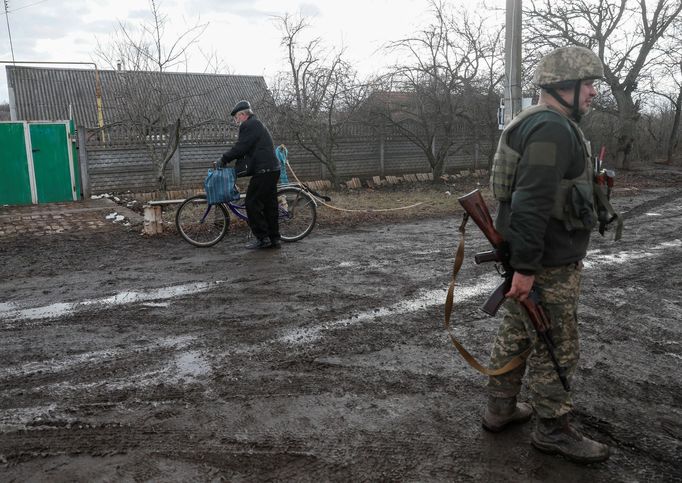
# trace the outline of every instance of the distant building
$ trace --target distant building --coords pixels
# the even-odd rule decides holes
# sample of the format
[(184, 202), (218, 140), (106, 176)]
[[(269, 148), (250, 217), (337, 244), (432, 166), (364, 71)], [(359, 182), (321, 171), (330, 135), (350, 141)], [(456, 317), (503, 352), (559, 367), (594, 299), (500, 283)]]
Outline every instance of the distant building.
[(391, 91), (376, 91), (371, 94), (365, 103), (365, 107), (372, 113), (381, 112), (391, 117), (396, 122), (401, 122), (405, 120), (413, 120), (417, 114), (417, 110), (416, 105), (418, 101), (417, 96), (413, 93), (409, 92)]
[[(230, 111), (236, 102), (242, 99), (249, 99), (256, 110), (262, 105), (271, 105), (271, 98), (263, 76), (227, 75), (168, 72), (163, 73), (115, 70), (74, 69), (6, 65), (11, 120), (25, 121), (74, 120), (76, 125), (90, 128), (124, 122), (129, 119), (131, 105), (167, 101), (166, 112), (169, 118), (180, 115), (198, 121), (219, 120), (228, 120)], [(101, 104), (98, 106), (97, 91), (101, 92)], [(100, 90), (96, 89), (99, 76)]]

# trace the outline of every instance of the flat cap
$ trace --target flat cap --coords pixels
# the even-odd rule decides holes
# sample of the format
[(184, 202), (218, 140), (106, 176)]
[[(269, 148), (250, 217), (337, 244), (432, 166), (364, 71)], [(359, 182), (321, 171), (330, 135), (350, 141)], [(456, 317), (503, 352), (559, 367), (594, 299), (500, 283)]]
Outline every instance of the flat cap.
[(249, 102), (245, 100), (241, 100), (236, 104), (231, 112), (231, 116), (235, 116), (238, 112), (249, 109), (251, 109), (251, 106)]

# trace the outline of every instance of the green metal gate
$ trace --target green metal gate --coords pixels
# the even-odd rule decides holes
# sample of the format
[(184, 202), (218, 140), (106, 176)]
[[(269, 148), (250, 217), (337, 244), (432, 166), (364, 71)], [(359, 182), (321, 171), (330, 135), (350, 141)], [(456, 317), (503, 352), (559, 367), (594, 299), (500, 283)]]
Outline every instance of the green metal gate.
[(31, 152), (26, 145), (26, 140), (29, 136), (27, 130), (29, 126), (25, 123), (12, 123), (0, 123), (0, 145), (2, 149), (0, 153), (0, 204), (32, 204), (32, 181), (34, 177), (30, 171), (33, 167), (28, 162), (27, 152)]
[(67, 121), (58, 122), (0, 122), (0, 145), (4, 147), (0, 153), (0, 204), (32, 204), (76, 200), (80, 199), (80, 184), (74, 138), (73, 122)]

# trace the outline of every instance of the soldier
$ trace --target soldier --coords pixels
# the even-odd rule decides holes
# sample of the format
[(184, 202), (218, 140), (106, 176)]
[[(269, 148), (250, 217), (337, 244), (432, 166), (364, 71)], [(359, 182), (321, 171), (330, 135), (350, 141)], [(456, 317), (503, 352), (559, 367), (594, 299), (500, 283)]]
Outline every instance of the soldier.
[[(540, 89), (539, 104), (519, 114), (503, 131), (494, 160), (491, 179), (492, 192), (500, 204), (495, 226), (507, 242), (514, 275), (505, 305), (507, 312), (499, 328), (491, 355), (491, 367), (500, 367), (532, 346), (525, 364), (503, 375), (490, 377), (488, 384), (489, 401), (482, 419), (483, 428), (496, 433), (510, 424), (529, 421), (534, 410), (537, 422), (531, 436), (531, 444), (542, 452), (562, 455), (575, 462), (584, 463), (604, 461), (609, 457), (609, 447), (580, 434), (568, 421), (573, 406), (571, 393), (564, 390), (547, 351), (519, 302), (526, 299), (533, 285), (539, 292), (542, 304), (552, 322), (552, 334), (559, 363), (567, 369), (569, 382), (575, 372), (579, 356), (578, 328), (576, 315), (583, 258), (586, 254), (591, 231), (597, 219), (593, 204), (593, 171), (590, 147), (577, 123), (589, 109), (596, 94), (594, 80), (603, 77), (603, 64), (590, 49), (572, 46), (555, 49), (541, 60), (534, 75), (534, 82)], [(526, 370), (531, 405), (516, 402)]]

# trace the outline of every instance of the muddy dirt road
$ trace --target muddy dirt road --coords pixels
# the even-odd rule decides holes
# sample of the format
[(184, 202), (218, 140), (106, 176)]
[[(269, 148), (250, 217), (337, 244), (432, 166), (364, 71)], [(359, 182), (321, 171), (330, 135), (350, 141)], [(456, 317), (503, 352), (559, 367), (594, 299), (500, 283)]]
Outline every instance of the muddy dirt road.
[[(378, 481), (679, 481), (682, 474), (682, 299), (682, 187), (621, 193), (615, 204), (627, 214), (625, 236), (619, 244), (595, 235), (587, 260), (581, 308), (582, 359), (574, 385), (578, 424), (587, 434), (614, 447), (610, 461), (586, 467), (536, 452), (529, 444), (530, 424), (494, 436), (481, 430), (479, 415), (485, 400), (483, 379), (454, 354), (442, 324), (443, 304), (456, 242), (459, 217), (340, 230), (316, 230), (309, 238), (276, 251), (250, 252), (242, 248), (244, 237), (206, 249), (195, 249), (175, 237), (145, 238), (116, 225), (96, 234), (59, 235), (2, 242), (0, 267), (0, 481)], [(473, 352), (485, 359), (497, 325), (477, 308), (498, 280), (493, 269), (466, 264), (459, 278), (455, 332)], [(482, 236), (470, 225), (467, 254), (487, 248)]]

